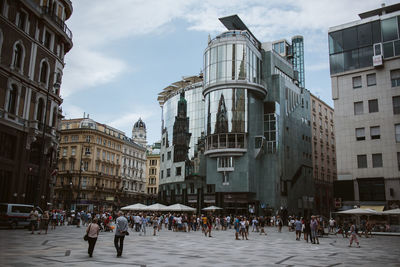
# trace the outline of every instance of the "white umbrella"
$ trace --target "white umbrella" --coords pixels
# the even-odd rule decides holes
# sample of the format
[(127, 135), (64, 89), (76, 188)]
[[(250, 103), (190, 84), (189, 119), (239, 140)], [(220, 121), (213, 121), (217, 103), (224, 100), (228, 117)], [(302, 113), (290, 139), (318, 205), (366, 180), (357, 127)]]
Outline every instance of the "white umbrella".
[(147, 207), (143, 210), (150, 211), (161, 211), (165, 210), (165, 209), (167, 206), (157, 203), (152, 205), (151, 205)]
[(366, 209), (356, 208), (357, 209), (352, 209), (344, 211), (337, 212), (337, 213), (342, 214), (346, 214), (363, 215), (379, 215), (380, 213), (374, 210), (370, 209)]
[(215, 206), (209, 206), (211, 207), (204, 208), (201, 210), (210, 211), (221, 210), (222, 208)]
[(143, 209), (147, 208), (147, 206), (139, 203), (131, 205), (121, 208), (121, 210), (145, 210)]
[(175, 205), (171, 205), (165, 208), (165, 210), (172, 211), (196, 211), (196, 209), (182, 204), (173, 204)]
[(400, 208), (396, 208), (398, 209), (387, 210), (382, 212), (382, 214), (387, 215), (400, 215)]

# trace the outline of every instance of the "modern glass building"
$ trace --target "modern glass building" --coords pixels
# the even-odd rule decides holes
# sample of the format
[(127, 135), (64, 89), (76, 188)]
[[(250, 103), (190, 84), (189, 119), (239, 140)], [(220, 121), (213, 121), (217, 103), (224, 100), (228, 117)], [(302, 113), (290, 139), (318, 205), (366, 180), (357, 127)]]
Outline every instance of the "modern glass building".
[(229, 30), (210, 40), (204, 54), (204, 64), (203, 75), (186, 78), (165, 88), (158, 99), (162, 108), (162, 143), (161, 147), (160, 200), (168, 204), (179, 202), (197, 207), (199, 211), (207, 205), (216, 205), (224, 208), (224, 212), (235, 214), (257, 213), (264, 214), (278, 211), (282, 214), (306, 214), (313, 208), (312, 204), (314, 193), (313, 188), (311, 154), (310, 95), (308, 91), (299, 87), (298, 75), (291, 62), (291, 57), (281, 55), (274, 51), (272, 43), (260, 43), (237, 15), (219, 19)]
[(292, 38), (292, 48), (291, 46), (292, 52), (292, 64), (294, 68), (298, 73), (299, 77), (298, 76), (299, 84), (300, 88), (305, 88), (305, 80), (304, 59), (304, 43), (303, 36), (298, 35), (293, 37)]
[(400, 4), (393, 4), (359, 14), (360, 20), (329, 28), (329, 45), (330, 67), (332, 86), (332, 93), (335, 109), (334, 117), (337, 155), (337, 169), (338, 180), (335, 184), (335, 196), (345, 205), (374, 205), (389, 208), (400, 206), (400, 185), (399, 181), (400, 165), (400, 86)]
[(206, 189), (204, 167), (205, 162), (202, 159), (204, 147), (204, 98), (202, 94), (203, 86), (203, 76), (201, 74), (197, 76), (186, 77), (182, 80), (174, 83), (164, 89), (158, 96), (158, 100), (162, 109), (162, 137), (160, 153), (159, 201), (167, 204), (182, 203), (200, 208), (197, 204), (204, 202), (203, 190)]

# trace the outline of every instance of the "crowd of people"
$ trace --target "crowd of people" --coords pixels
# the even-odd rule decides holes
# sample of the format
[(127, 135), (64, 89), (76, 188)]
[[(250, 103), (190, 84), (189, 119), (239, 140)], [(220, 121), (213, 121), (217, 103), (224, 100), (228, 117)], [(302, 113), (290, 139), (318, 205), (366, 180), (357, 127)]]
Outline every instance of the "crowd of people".
[[(355, 242), (359, 248), (359, 242), (357, 236), (363, 234), (367, 237), (371, 236), (371, 225), (367, 220), (361, 219), (360, 230), (354, 222), (349, 222), (337, 223), (332, 217), (329, 221), (317, 216), (313, 216), (309, 219), (292, 216), (282, 219), (279, 215), (275, 216), (238, 216), (226, 215), (222, 216), (209, 214), (196, 215), (192, 215), (184, 213), (158, 213), (128, 212), (125, 214), (121, 211), (117, 212), (98, 212), (51, 210), (45, 211), (41, 216), (36, 209), (33, 209), (30, 215), (32, 235), (37, 229), (39, 235), (44, 231), (46, 235), (49, 227), (53, 230), (58, 226), (69, 225), (73, 225), (77, 227), (86, 227), (87, 239), (89, 245), (88, 250), (89, 257), (92, 257), (97, 238), (101, 231), (108, 232), (114, 232), (114, 243), (118, 257), (122, 256), (124, 237), (129, 234), (129, 227), (131, 232), (136, 232), (140, 235), (146, 235), (148, 226), (152, 228), (152, 235), (156, 235), (163, 227), (167, 230), (179, 232), (201, 231), (207, 237), (212, 237), (212, 231), (225, 231), (229, 229), (234, 229), (234, 238), (237, 240), (248, 240), (250, 232), (267, 236), (267, 231), (266, 227), (276, 227), (278, 233), (282, 232), (282, 227), (287, 224), (289, 232), (295, 232), (295, 237), (297, 241), (301, 240), (302, 234), (304, 240), (313, 244), (319, 244), (319, 238), (325, 234), (341, 234), (345, 237), (350, 237), (349, 247)], [(324, 232), (327, 227), (328, 233)]]

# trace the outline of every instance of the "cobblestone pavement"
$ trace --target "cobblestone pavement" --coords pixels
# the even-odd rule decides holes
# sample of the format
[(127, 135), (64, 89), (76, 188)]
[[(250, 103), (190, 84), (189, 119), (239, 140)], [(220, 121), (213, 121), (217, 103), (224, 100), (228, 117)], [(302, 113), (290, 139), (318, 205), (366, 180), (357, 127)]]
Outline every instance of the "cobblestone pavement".
[(13, 230), (0, 230), (0, 266), (107, 266), (111, 265), (130, 266), (259, 266), (400, 266), (400, 237), (378, 236), (371, 238), (359, 238), (361, 248), (348, 247), (349, 240), (338, 236), (332, 236), (320, 238), (320, 245), (307, 244), (304, 240), (296, 241), (294, 232), (288, 232), (286, 227), (281, 234), (274, 228), (266, 228), (269, 235), (265, 236), (250, 232), (249, 240), (234, 240), (234, 231), (213, 231), (212, 237), (206, 237), (200, 231), (187, 233), (163, 230), (159, 232), (157, 236), (152, 236), (150, 226), (146, 236), (140, 236), (134, 232), (125, 238), (123, 257), (117, 258), (113, 242), (113, 233), (101, 232), (95, 248), (93, 258), (89, 258), (87, 252), (87, 242), (83, 241), (84, 229), (73, 226), (61, 226), (54, 230), (49, 230), (47, 235), (31, 235), (29, 231), (21, 229)]

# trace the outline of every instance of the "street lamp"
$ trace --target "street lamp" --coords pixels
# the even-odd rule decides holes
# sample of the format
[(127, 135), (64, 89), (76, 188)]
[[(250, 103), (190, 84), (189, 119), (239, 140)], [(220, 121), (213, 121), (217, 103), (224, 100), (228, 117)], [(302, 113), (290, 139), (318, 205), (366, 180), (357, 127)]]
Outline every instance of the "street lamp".
[[(45, 136), (47, 125), (46, 127), (47, 116), (47, 112), (49, 99), (50, 91), (51, 86), (47, 86), (46, 98), (45, 107), (45, 112), (43, 125), (42, 130), (42, 139), (41, 150), (39, 156), (39, 164), (38, 173), (39, 177), (37, 185), (37, 190), (36, 197), (35, 195), (36, 200), (35, 202), (37, 206), (39, 206), (41, 201), (40, 194), (41, 196), (41, 177), (42, 169), (45, 144)], [(60, 81), (57, 79), (53, 86), (53, 87), (57, 92), (60, 88)], [(40, 121), (39, 124), (40, 126)]]
[[(84, 144), (86, 143), (82, 143), (81, 150), (80, 159), (79, 176), (78, 181), (77, 194), (75, 203), (75, 208), (77, 211), (77, 207), (80, 196), (80, 190), (82, 174), (83, 156), (83, 150), (85, 145)], [(85, 152), (85, 155), (90, 155), (90, 152)], [(90, 141), (87, 141), (87, 143), (90, 143)]]

